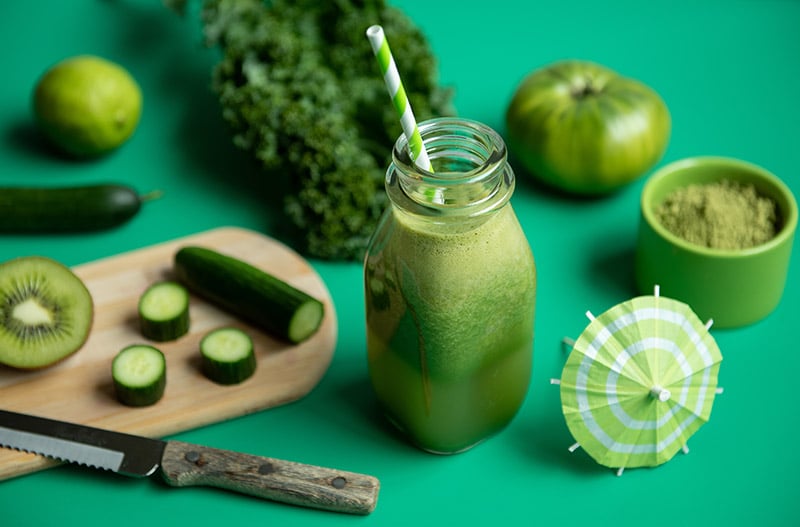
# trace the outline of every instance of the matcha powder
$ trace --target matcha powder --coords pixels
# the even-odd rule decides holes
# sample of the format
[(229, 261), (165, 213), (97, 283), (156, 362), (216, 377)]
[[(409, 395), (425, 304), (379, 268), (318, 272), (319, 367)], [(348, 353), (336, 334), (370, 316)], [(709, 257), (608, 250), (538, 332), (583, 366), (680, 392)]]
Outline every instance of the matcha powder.
[(776, 236), (777, 215), (774, 201), (758, 194), (753, 185), (747, 185), (727, 180), (704, 184), (692, 184), (674, 191), (668, 196), (655, 212), (660, 223), (672, 233), (689, 242), (710, 248), (732, 250), (750, 248), (764, 243)]

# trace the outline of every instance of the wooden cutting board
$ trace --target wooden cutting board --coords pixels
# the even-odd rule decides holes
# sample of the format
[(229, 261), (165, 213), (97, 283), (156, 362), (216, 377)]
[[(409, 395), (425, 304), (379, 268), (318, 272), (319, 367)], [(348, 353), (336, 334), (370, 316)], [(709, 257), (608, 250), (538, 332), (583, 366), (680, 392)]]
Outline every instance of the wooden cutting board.
[[(309, 393), (322, 378), (331, 361), (337, 337), (337, 324), (334, 306), (326, 286), (306, 260), (280, 242), (255, 232), (233, 227), (224, 227), (107, 258), (72, 268), (83, 280), (93, 297), (95, 315), (89, 339), (78, 352), (55, 366), (35, 372), (23, 372), (0, 366), (0, 408), (22, 412), (157, 438), (294, 401)], [(291, 345), (277, 340), (193, 295), (190, 304), (191, 332), (172, 343), (154, 343), (167, 357), (167, 386), (163, 398), (152, 407), (128, 408), (115, 399), (110, 372), (113, 356), (127, 344), (147, 342), (139, 333), (137, 307), (139, 295), (155, 281), (171, 278), (172, 258), (179, 247), (190, 244), (205, 246), (244, 260), (282, 279), (322, 301), (325, 309), (323, 324), (315, 335), (299, 345)], [(206, 379), (199, 370), (198, 346), (203, 334), (224, 324), (242, 328), (253, 338), (257, 356), (255, 375), (238, 385), (220, 386)], [(57, 464), (38, 456), (0, 448), (0, 481)]]

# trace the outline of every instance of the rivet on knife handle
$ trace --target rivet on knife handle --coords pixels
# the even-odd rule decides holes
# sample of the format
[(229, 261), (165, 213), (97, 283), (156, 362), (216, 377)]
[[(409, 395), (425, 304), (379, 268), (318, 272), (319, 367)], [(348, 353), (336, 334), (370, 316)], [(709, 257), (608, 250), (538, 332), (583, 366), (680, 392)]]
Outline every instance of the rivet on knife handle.
[(217, 449), (176, 441), (167, 441), (161, 464), (163, 476), (167, 483), (173, 486), (212, 486), (285, 503), (339, 512), (358, 514), (369, 514), (376, 506), (380, 482), (372, 476), (293, 462)]

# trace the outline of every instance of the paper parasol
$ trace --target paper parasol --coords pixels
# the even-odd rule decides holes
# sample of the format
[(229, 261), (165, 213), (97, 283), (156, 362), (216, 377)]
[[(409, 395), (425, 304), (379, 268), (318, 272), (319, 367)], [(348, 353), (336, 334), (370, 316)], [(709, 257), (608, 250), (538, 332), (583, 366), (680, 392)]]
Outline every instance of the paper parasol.
[(717, 378), (722, 356), (715, 341), (708, 331), (711, 321), (704, 325), (688, 305), (659, 295), (657, 286), (653, 296), (637, 297), (617, 305), (595, 318), (587, 312), (590, 322), (574, 344), (563, 369), (561, 379), (552, 381), (560, 386), (562, 407), (567, 426), (577, 442), (570, 450), (581, 446), (598, 464), (619, 469), (659, 465), (668, 461), (680, 450), (688, 451), (687, 440), (709, 419), (717, 389)]

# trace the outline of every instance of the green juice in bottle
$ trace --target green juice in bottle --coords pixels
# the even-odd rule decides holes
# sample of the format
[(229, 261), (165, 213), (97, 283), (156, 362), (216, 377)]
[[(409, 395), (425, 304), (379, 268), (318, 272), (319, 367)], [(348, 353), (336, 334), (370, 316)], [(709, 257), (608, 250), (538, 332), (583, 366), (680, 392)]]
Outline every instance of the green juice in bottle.
[(403, 136), (396, 145), (386, 184), (391, 203), (371, 241), (364, 267), (366, 302), (368, 363), (372, 386), (388, 418), (415, 444), (424, 450), (444, 454), (464, 451), (504, 428), (514, 418), (526, 395), (531, 374), (536, 280), (534, 257), (509, 201), (514, 187), (514, 175), (506, 161), (505, 147), (498, 135), (484, 125), (461, 119), (436, 119), (419, 125), (435, 172), (422, 172), (409, 160)]

